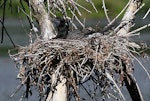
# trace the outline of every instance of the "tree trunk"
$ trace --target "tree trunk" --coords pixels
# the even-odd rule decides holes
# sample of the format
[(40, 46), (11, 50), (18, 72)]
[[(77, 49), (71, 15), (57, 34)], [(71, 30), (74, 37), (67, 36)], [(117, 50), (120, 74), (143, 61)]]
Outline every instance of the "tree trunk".
[(46, 9), (44, 4), (44, 0), (30, 0), (29, 2), (29, 6), (30, 4), (34, 14), (34, 16), (38, 22), (40, 27), (42, 38), (45, 40), (51, 39), (56, 37), (56, 32), (51, 21), (50, 20), (49, 14), (46, 12)]
[(50, 91), (48, 96), (46, 100), (47, 101), (67, 101), (67, 91), (66, 80), (62, 75), (60, 78), (60, 82), (56, 81), (57, 79), (55, 74), (53, 74), (52, 77), (52, 87), (56, 85), (57, 84), (56, 88), (54, 88), (54, 91)]
[[(31, 5), (34, 15), (34, 16), (38, 22), (41, 30), (41, 34), (43, 39), (45, 40), (43, 41), (46, 41), (50, 39), (55, 38), (57, 33), (56, 32), (50, 19), (49, 15), (46, 11), (44, 3), (44, 0), (30, 0), (29, 3)], [(46, 101), (67, 101), (67, 88), (65, 82), (66, 84), (66, 80), (65, 77), (64, 79), (62, 75), (61, 80), (60, 82), (56, 81), (57, 79), (55, 74), (53, 74), (52, 77), (53, 78), (52, 81), (53, 86), (55, 85), (56, 87), (54, 91), (50, 91), (49, 95), (48, 96)]]
[[(126, 11), (119, 26), (115, 28), (117, 29), (113, 30), (118, 33), (117, 34), (117, 35), (122, 36), (128, 36), (128, 34), (134, 23), (135, 14), (137, 13), (138, 9), (140, 6), (142, 2), (142, 0), (130, 0), (130, 2)], [(126, 66), (123, 68), (125, 68), (124, 73), (125, 71), (126, 76), (125, 74), (124, 80), (126, 87), (132, 99), (132, 101), (144, 101), (140, 90), (137, 83), (136, 82), (135, 78), (134, 78), (130, 72), (130, 75), (127, 71)], [(133, 45), (133, 47), (137, 47), (139, 48), (136, 44), (128, 43), (129, 45)]]
[(141, 4), (142, 0), (130, 0), (130, 2), (126, 11), (119, 26), (117, 26), (117, 29), (116, 27), (114, 31), (117, 32), (117, 35), (122, 36), (127, 36), (130, 30), (134, 23), (134, 21), (133, 21), (135, 17), (135, 15), (137, 12), (137, 11)]

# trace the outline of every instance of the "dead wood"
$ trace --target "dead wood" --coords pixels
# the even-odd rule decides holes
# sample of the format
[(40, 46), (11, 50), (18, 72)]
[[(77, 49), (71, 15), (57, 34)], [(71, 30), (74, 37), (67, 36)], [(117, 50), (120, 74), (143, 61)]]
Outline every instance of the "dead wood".
[[(118, 79), (122, 77), (122, 73), (126, 74), (134, 67), (129, 67), (128, 69), (124, 71), (124, 67), (122, 65), (122, 60), (127, 61), (129, 62), (125, 63), (132, 66), (132, 57), (133, 56), (129, 54), (132, 54), (129, 50), (128, 42), (129, 40), (123, 37), (105, 35), (99, 34), (101, 33), (96, 33), (96, 34), (92, 36), (89, 39), (88, 37), (81, 40), (57, 39), (46, 41), (40, 39), (36, 39), (34, 43), (26, 47), (20, 47), (18, 53), (16, 54), (11, 54), (10, 52), (10, 57), (14, 60), (17, 65), (17, 67), (23, 70), (18, 74), (19, 78), (21, 78), (23, 84), (28, 86), (28, 89), (33, 86), (37, 86), (39, 90), (40, 96), (42, 98), (49, 95), (47, 95), (49, 91), (46, 90), (48, 89), (54, 92), (56, 86), (60, 80), (61, 75), (65, 76), (64, 77), (67, 81), (67, 86), (73, 88), (75, 93), (73, 94), (78, 95), (76, 86), (77, 88), (78, 83), (82, 83), (89, 78), (93, 81), (95, 81), (95, 84), (101, 85), (100, 88), (105, 90), (102, 91), (105, 92), (102, 96), (106, 96), (109, 89), (110, 89), (111, 85), (118, 86), (120, 85), (114, 85), (110, 78), (106, 76), (106, 73), (110, 75), (114, 80), (120, 82), (119, 84), (123, 84), (124, 80), (127, 86), (126, 75), (125, 75), (124, 79)], [(58, 81), (52, 86), (51, 82), (52, 74), (55, 72)], [(120, 91), (115, 86), (114, 90), (115, 88), (121, 96), (119, 99), (124, 99), (124, 98)], [(134, 82), (133, 79), (129, 79), (132, 80), (129, 82)], [(27, 90), (26, 95), (30, 92)], [(74, 96), (78, 98), (75, 99), (79, 99), (79, 96)], [(96, 77), (94, 76), (98, 76), (98, 78)], [(26, 80), (30, 78), (30, 80)], [(129, 84), (127, 88), (130, 86)], [(134, 92), (136, 92), (135, 89)]]
[[(67, 39), (54, 39), (55, 35), (55, 31), (53, 30), (53, 26), (45, 10), (44, 1), (40, 0), (32, 0), (28, 3), (30, 4), (34, 13), (35, 18), (38, 20), (41, 31), (42, 38), (38, 37), (32, 42), (26, 46), (21, 46), (15, 50), (16, 52), (10, 51), (9, 54), (12, 59), (20, 70), (18, 76), (21, 80), (21, 85), (26, 85), (25, 97), (28, 97), (28, 94), (32, 92), (29, 88), (36, 87), (37, 89), (41, 100), (51, 101), (55, 101), (56, 98), (55, 95), (61, 88), (64, 84), (64, 90), (66, 94), (63, 96), (67, 97), (72, 94), (76, 101), (82, 101), (79, 91), (78, 87), (82, 86), (87, 94), (92, 98), (96, 97), (83, 85), (90, 80), (96, 88), (93, 90), (93, 94), (97, 93), (100, 88), (101, 97), (104, 101), (108, 97), (114, 98), (117, 100), (125, 100), (125, 98), (121, 91), (121, 86), (125, 84), (130, 94), (133, 101), (143, 101), (141, 93), (135, 80), (132, 75), (133, 69), (133, 59), (135, 58), (135, 54), (140, 54), (136, 51), (142, 47), (129, 38), (131, 34), (130, 31), (133, 26), (133, 22), (136, 14), (141, 5), (141, 1), (137, 0), (130, 0), (125, 9), (127, 8), (124, 16), (119, 25), (112, 30), (111, 26), (112, 26), (116, 19), (111, 22), (108, 16), (105, 7), (104, 9), (109, 23), (104, 29), (103, 33), (98, 32), (93, 28), (84, 28), (85, 26), (80, 21), (71, 8), (74, 7), (74, 8), (80, 16), (80, 11), (78, 10), (78, 6), (89, 12), (91, 12), (72, 0), (67, 2), (64, 0), (58, 0), (57, 4), (52, 3), (48, 0), (47, 3), (50, 3), (48, 10), (54, 17), (55, 15), (50, 9), (54, 10), (55, 9), (59, 10), (64, 13), (63, 17), (67, 18), (67, 8), (71, 13), (76, 20), (80, 23), (83, 28), (83, 31), (76, 32), (70, 30), (70, 33), (67, 37)], [(89, 1), (95, 9), (97, 11), (92, 1)], [(76, 30), (74, 23), (70, 21)], [(105, 4), (103, 0), (103, 6)], [(61, 87), (57, 86), (61, 84)], [(64, 97), (64, 101), (66, 101)]]

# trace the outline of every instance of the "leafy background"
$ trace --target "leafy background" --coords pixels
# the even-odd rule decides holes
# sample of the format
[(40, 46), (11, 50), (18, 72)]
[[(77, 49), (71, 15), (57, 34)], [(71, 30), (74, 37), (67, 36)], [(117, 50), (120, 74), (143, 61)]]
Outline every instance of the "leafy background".
[[(92, 11), (92, 14), (87, 13), (87, 12), (82, 9), (81, 10), (82, 13), (84, 17), (89, 18), (101, 18), (99, 17), (103, 18), (105, 17), (104, 14), (102, 7), (102, 0), (93, 0), (94, 3), (96, 7), (99, 12), (97, 14), (91, 5), (87, 2), (84, 1), (86, 0), (78, 0), (78, 3), (83, 6), (87, 8), (91, 11)], [(20, 10), (18, 9), (22, 7), (21, 6), (19, 3), (19, 0), (7, 0), (6, 9), (6, 17), (11, 18), (17, 18), (19, 16), (23, 17), (26, 15)], [(111, 15), (111, 17), (113, 17), (118, 14), (121, 10), (126, 4), (129, 1), (127, 0), (105, 0), (106, 4), (107, 9), (108, 7), (109, 15)], [(143, 0), (143, 3), (145, 3), (145, 5), (141, 11), (139, 12), (141, 13), (145, 13), (149, 8), (150, 0)], [(1, 6), (0, 11), (0, 16), (1, 18), (3, 13), (3, 9)], [(26, 3), (24, 3), (25, 7), (27, 10), (28, 13), (29, 11)], [(0, 3), (0, 5), (2, 5), (4, 1), (5, 0), (1, 0)]]

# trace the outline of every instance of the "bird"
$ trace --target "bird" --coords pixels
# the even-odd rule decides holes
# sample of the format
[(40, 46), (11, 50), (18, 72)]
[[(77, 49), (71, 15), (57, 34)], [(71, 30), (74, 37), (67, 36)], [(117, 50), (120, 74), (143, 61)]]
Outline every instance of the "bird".
[(72, 31), (68, 33), (67, 38), (68, 39), (84, 39), (88, 37), (90, 35), (91, 35), (96, 32), (95, 29), (92, 28), (92, 27), (88, 27), (83, 29), (82, 30), (78, 29)]
[(57, 18), (53, 18), (51, 19), (52, 23), (54, 23), (55, 26), (57, 30), (57, 33), (56, 38), (66, 39), (69, 31), (69, 21), (66, 19), (59, 17), (55, 17)]
[(69, 31), (69, 21), (70, 20), (59, 17), (55, 17), (57, 18), (51, 18), (51, 20), (54, 25), (54, 26), (57, 30), (57, 34), (55, 38), (58, 39), (80, 39), (85, 38), (92, 34), (96, 32), (95, 29), (91, 28), (93, 27), (88, 27), (81, 30), (77, 29), (72, 31)]

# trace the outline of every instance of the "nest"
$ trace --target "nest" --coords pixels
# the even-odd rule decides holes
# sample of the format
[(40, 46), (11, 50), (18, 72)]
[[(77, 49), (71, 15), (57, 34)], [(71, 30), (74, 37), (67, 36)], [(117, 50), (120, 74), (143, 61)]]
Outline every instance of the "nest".
[[(61, 81), (63, 76), (66, 80), (66, 84), (68, 88), (69, 95), (73, 95), (77, 101), (81, 100), (78, 89), (79, 86), (83, 86), (85, 91), (90, 97), (95, 97), (88, 90), (88, 88), (84, 87), (84, 83), (91, 81), (95, 86), (95, 90), (92, 90), (95, 94), (100, 87), (101, 96), (102, 100), (109, 96), (110, 96), (116, 99), (125, 99), (119, 87), (124, 84), (124, 80), (126, 76), (128, 82), (131, 82), (127, 75), (133, 74), (132, 73), (133, 68), (132, 63), (132, 56), (133, 58), (132, 52), (136, 48), (129, 46), (129, 38), (112, 35), (103, 35), (100, 33), (95, 33), (85, 38), (80, 40), (60, 39), (54, 39), (47, 41), (38, 38), (32, 43), (25, 47), (21, 47), (21, 46), (17, 49), (17, 53), (12, 53), (13, 51), (10, 52), (10, 56), (20, 70), (18, 76), (21, 80), (21, 84), (20, 89), (22, 85), (26, 85), (26, 90), (23, 97), (28, 97), (28, 94), (32, 92), (30, 88), (33, 87), (37, 88), (41, 99), (46, 99), (50, 91), (55, 91), (57, 86)], [(52, 75), (55, 74), (58, 82), (52, 83)]]

